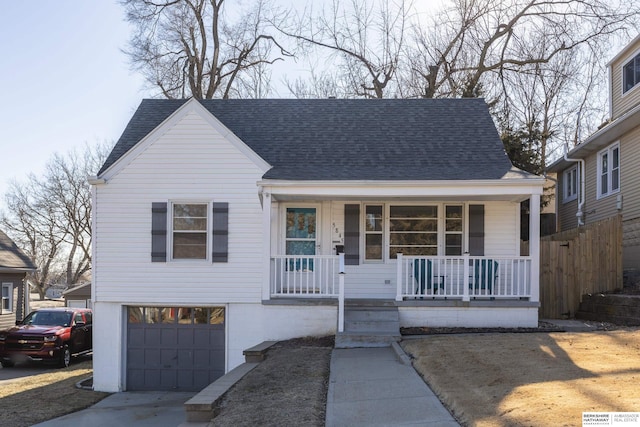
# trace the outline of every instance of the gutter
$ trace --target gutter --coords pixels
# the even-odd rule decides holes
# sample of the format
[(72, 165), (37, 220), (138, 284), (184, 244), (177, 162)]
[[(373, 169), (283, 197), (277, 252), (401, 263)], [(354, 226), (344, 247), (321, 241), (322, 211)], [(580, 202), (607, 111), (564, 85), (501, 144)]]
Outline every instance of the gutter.
[(583, 212), (585, 201), (585, 186), (586, 188), (585, 177), (586, 171), (584, 159), (576, 159), (568, 157), (568, 146), (569, 145), (565, 144), (565, 149), (564, 160), (570, 162), (580, 163), (578, 170), (580, 178), (580, 184), (578, 196), (578, 209), (576, 213), (576, 216), (578, 220), (578, 226), (584, 226), (584, 210)]

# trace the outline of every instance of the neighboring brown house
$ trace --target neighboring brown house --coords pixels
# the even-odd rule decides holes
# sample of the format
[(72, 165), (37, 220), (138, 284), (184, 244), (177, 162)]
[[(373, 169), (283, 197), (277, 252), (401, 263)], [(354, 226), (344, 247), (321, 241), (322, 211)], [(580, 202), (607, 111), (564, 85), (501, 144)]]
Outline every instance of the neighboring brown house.
[(549, 167), (548, 172), (558, 173), (556, 192), (558, 231), (563, 231), (621, 214), (623, 221), (623, 267), (629, 274), (640, 271), (640, 34), (608, 63), (609, 78), (610, 115), (608, 123)]
[(25, 278), (27, 273), (36, 269), (30, 258), (21, 250), (17, 246), (4, 232), (0, 231), (0, 281), (1, 291), (0, 318), (0, 330), (8, 328), (15, 324), (16, 319), (20, 320), (25, 316), (27, 299)]

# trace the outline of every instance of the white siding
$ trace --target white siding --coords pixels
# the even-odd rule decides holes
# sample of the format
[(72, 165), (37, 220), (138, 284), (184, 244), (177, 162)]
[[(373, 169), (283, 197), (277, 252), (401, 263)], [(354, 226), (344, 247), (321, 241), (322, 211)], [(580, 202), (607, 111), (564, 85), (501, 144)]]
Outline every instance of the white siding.
[(520, 214), (520, 207), (518, 203), (502, 202), (487, 202), (485, 205), (485, 256), (519, 256), (520, 232), (518, 219)]
[[(198, 114), (191, 112), (184, 117), (103, 185), (97, 187), (97, 195), (95, 240), (97, 247), (94, 275), (96, 283), (96, 301), (126, 302), (140, 304), (208, 304), (234, 302), (256, 302), (261, 300), (262, 215), (256, 184), (263, 174), (251, 161), (216, 131)], [(229, 263), (213, 263), (207, 261), (151, 263), (151, 206), (153, 202), (163, 202), (172, 200), (229, 202)]]

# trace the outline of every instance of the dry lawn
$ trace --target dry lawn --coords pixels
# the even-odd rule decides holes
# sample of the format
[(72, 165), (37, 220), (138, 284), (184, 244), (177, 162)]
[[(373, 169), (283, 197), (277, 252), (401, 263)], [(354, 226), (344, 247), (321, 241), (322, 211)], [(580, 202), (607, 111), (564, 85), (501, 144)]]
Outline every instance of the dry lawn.
[(269, 349), (266, 359), (237, 383), (225, 395), (217, 408), (218, 414), (212, 421), (213, 426), (324, 426), (331, 351), (334, 345), (333, 336), (323, 338), (304, 338), (281, 342)]
[(446, 335), (433, 335), (401, 342), (405, 351), (413, 357), (413, 365), (462, 425), (471, 426), (581, 426), (583, 411), (640, 411), (640, 328), (622, 330), (582, 333), (536, 333), (526, 334), (504, 333)]
[(106, 397), (109, 393), (104, 393), (82, 390), (75, 387), (76, 383), (90, 377), (92, 373), (92, 361), (84, 361), (79, 363), (74, 363), (67, 368), (61, 369), (10, 381), (0, 386), (0, 413), (2, 417), (1, 426), (6, 427), (17, 427), (28, 426), (45, 421), (86, 408)]

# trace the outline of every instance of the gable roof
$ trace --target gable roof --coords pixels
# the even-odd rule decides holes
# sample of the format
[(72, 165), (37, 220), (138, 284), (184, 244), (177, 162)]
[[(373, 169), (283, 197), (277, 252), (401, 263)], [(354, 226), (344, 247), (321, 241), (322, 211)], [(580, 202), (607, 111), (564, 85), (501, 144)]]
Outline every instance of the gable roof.
[[(273, 166), (262, 178), (267, 179), (294, 180), (474, 180), (500, 179), (508, 175), (525, 178), (534, 176), (513, 168), (506, 154), (484, 99), (392, 99), (370, 100), (330, 99), (301, 100), (297, 99), (268, 99), (200, 100), (201, 105), (268, 163)], [(100, 175), (184, 104), (188, 100), (168, 100), (146, 99), (140, 105), (98, 174)]]
[(0, 271), (26, 271), (35, 270), (36, 268), (30, 258), (20, 249), (17, 246), (4, 232), (0, 231)]

